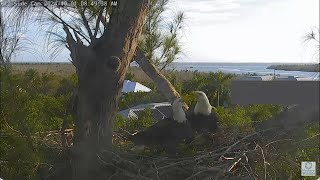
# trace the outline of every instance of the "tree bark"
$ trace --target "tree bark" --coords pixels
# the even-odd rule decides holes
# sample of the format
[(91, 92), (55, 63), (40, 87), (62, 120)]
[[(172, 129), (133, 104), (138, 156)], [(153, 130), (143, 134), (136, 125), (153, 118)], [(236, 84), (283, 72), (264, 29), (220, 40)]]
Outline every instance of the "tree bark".
[(75, 128), (74, 144), (72, 151), (73, 178), (78, 180), (99, 179), (99, 161), (97, 155), (101, 150), (111, 148), (112, 146), (113, 122), (118, 105), (118, 100), (122, 87), (125, 75), (131, 60), (137, 47), (138, 39), (142, 30), (145, 15), (147, 11), (148, 0), (118, 0), (117, 7), (114, 9), (105, 32), (99, 39), (97, 39), (88, 46), (84, 45), (78, 36), (74, 34), (75, 40), (68, 28), (65, 24), (64, 29), (67, 35), (68, 48), (71, 53), (72, 62), (76, 67), (78, 79), (78, 86), (75, 92), (74, 104)]
[[(180, 97), (180, 95), (176, 90), (172, 84), (166, 78), (157, 68), (156, 66), (152, 64), (150, 60), (146, 57), (142, 50), (138, 48), (136, 52), (136, 55), (135, 60), (139, 65), (144, 72), (149, 76), (156, 85), (159, 91), (165, 96), (168, 101), (173, 102), (175, 99)], [(184, 106), (187, 110), (188, 108), (188, 107), (185, 103)]]

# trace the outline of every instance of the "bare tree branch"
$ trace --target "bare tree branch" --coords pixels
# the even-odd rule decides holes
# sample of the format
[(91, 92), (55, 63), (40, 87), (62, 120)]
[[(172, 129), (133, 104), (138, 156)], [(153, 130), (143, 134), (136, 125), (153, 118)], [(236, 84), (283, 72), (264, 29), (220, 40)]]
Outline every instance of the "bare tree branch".
[(96, 37), (98, 32), (100, 28), (100, 25), (99, 27), (101, 20), (102, 19), (103, 19), (102, 15), (104, 10), (104, 8), (101, 8), (99, 11), (98, 16), (96, 20), (95, 30), (94, 31), (94, 35), (92, 36)]
[(87, 19), (85, 15), (85, 13), (86, 7), (82, 8), (84, 9), (79, 9), (79, 13), (81, 16), (83, 25), (84, 25), (88, 33), (91, 40), (92, 41), (94, 40), (94, 36), (93, 35)]
[(83, 38), (89, 43), (91, 42), (80, 32), (71, 26), (67, 23), (60, 17), (50, 9), (42, 2), (40, 2), (43, 7), (49, 11), (53, 15), (60, 20), (62, 24), (70, 28), (75, 32), (81, 36)]
[(67, 26), (68, 25), (63, 24), (63, 29), (67, 35), (66, 39), (69, 45), (69, 48), (72, 48), (76, 42), (73, 38), (72, 35), (69, 30)]

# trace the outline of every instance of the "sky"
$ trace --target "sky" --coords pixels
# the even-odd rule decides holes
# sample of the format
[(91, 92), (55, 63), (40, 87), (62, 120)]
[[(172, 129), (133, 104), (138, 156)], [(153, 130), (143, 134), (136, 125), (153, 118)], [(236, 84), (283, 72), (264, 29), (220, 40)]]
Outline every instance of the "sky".
[(189, 29), (184, 39), (185, 43), (185, 48), (189, 60), (195, 62), (204, 61), (259, 62), (296, 62), (300, 63), (309, 62), (314, 62), (318, 59), (315, 55), (314, 43), (307, 45), (303, 43), (303, 37), (313, 27), (319, 27), (319, 0), (210, 0), (194, 1), (188, 0), (184, 2), (176, 0), (171, 7), (181, 8), (189, 18)]
[[(316, 53), (315, 44), (309, 43), (310, 44), (303, 43), (303, 38), (313, 27), (319, 27), (319, 0), (196, 0), (171, 0), (168, 6), (168, 15), (180, 10), (184, 11), (186, 16), (186, 26), (181, 40), (183, 47), (184, 55), (178, 58), (177, 62), (233, 62), (237, 63), (242, 62), (273, 63), (314, 63), (319, 61)], [(33, 41), (34, 45), (41, 55), (37, 54), (22, 53), (16, 57), (16, 61), (51, 62), (68, 62), (69, 53), (65, 48), (54, 60), (46, 55), (43, 35), (31, 28), (25, 36)]]

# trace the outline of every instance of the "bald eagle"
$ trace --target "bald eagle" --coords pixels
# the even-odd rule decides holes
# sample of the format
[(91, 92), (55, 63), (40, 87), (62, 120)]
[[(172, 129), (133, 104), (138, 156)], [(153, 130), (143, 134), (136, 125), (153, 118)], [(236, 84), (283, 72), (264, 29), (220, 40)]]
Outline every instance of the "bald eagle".
[(212, 107), (205, 93), (201, 91), (193, 91), (197, 96), (197, 102), (194, 108), (189, 108), (188, 113), (187, 111), (188, 116), (187, 117), (191, 126), (192, 130), (204, 132), (203, 131), (215, 132), (218, 127), (218, 116), (216, 112), (211, 110), (216, 108)]
[(159, 146), (164, 148), (170, 151), (175, 150), (178, 144), (184, 140), (190, 142), (194, 136), (193, 131), (190, 126), (187, 120), (186, 115), (183, 109), (183, 104), (182, 100), (178, 97), (172, 104), (173, 117), (164, 119), (159, 121), (150, 127), (144, 130), (139, 132), (132, 135), (128, 138), (131, 141), (136, 145), (133, 149), (138, 150), (144, 149), (145, 146)]

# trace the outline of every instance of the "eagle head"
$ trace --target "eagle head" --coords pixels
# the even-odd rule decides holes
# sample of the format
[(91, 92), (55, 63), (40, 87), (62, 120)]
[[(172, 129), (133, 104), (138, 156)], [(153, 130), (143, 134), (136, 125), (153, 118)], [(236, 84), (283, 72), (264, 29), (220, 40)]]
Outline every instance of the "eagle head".
[(211, 113), (212, 107), (209, 101), (207, 96), (204, 92), (200, 91), (193, 91), (197, 96), (197, 101), (196, 105), (194, 109), (194, 114), (197, 115), (197, 114), (204, 115), (210, 115)]

